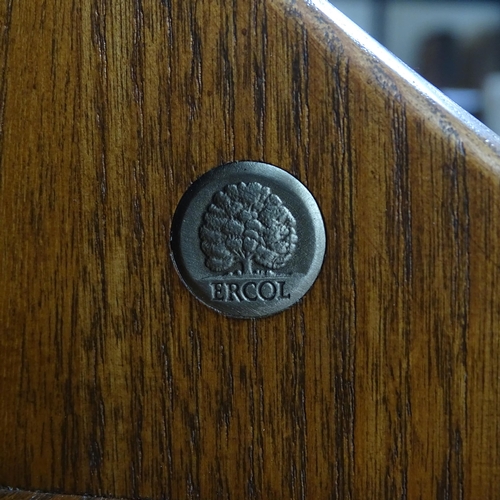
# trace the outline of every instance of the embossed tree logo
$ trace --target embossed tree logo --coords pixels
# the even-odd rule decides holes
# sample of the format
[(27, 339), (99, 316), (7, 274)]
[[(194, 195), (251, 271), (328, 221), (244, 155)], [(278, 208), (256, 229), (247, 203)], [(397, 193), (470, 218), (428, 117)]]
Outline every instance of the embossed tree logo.
[(292, 256), (296, 248), (297, 239), (295, 219), (279, 197), (272, 193), (270, 189), (256, 182), (246, 183), (242, 182), (236, 185), (231, 183), (215, 194), (203, 217), (203, 221), (199, 230), (202, 250), (206, 257), (205, 264), (211, 270), (217, 272), (228, 272), (235, 271), (239, 274), (254, 274), (254, 262), (266, 270), (276, 270), (282, 268)]

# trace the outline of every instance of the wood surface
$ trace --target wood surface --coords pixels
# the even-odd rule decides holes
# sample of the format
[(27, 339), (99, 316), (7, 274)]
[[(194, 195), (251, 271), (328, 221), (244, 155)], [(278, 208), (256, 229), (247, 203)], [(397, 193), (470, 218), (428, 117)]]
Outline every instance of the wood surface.
[[(29, 490), (135, 498), (492, 499), (500, 498), (500, 140), (444, 98), (323, 2), (300, 0), (131, 0), (3, 1), (0, 10), (0, 486)], [(281, 314), (262, 320), (231, 320), (200, 304), (179, 281), (169, 255), (170, 222), (178, 200), (197, 176), (226, 161), (261, 160), (285, 168), (308, 186), (322, 209), (327, 230), (327, 252), (324, 267), (314, 287), (300, 303)], [(7, 498), (22, 498), (4, 489)]]

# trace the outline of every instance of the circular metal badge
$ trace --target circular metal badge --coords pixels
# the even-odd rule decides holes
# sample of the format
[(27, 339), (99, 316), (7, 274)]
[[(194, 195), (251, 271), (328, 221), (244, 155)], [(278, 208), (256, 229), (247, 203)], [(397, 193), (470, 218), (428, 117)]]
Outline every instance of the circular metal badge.
[(263, 163), (248, 161), (241, 161), (218, 167), (206, 173), (193, 183), (183, 196), (174, 215), (171, 233), (171, 252), (174, 263), (181, 278), (190, 291), (203, 303), (227, 316), (241, 318), (256, 318), (268, 316), (286, 309), (298, 301), (310, 289), (318, 275), (324, 259), (326, 240), (324, 224), (318, 205), (306, 187), (294, 177), (282, 169)]

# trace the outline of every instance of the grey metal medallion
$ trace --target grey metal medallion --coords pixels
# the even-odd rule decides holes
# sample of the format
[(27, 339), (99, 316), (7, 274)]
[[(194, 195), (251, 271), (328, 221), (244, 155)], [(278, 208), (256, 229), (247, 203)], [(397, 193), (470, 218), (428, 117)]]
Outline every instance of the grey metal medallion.
[(170, 242), (173, 261), (184, 284), (203, 303), (228, 316), (242, 318), (255, 318), (268, 316), (288, 308), (298, 301), (311, 287), (318, 275), (324, 259), (326, 239), (323, 220), (318, 205), (307, 188), (294, 177), (282, 169), (261, 162), (241, 161), (214, 168), (192, 184), (180, 201), (173, 219)]

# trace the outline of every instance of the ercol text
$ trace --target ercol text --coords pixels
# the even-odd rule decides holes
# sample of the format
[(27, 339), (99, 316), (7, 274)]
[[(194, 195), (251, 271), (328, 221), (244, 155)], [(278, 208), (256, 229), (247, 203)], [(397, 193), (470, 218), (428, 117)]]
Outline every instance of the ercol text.
[(211, 293), (211, 299), (215, 301), (230, 302), (250, 302), (263, 301), (268, 302), (276, 300), (290, 299), (290, 294), (285, 294), (286, 281), (273, 281), (270, 280), (258, 282), (254, 281), (239, 282), (214, 282), (210, 283)]

